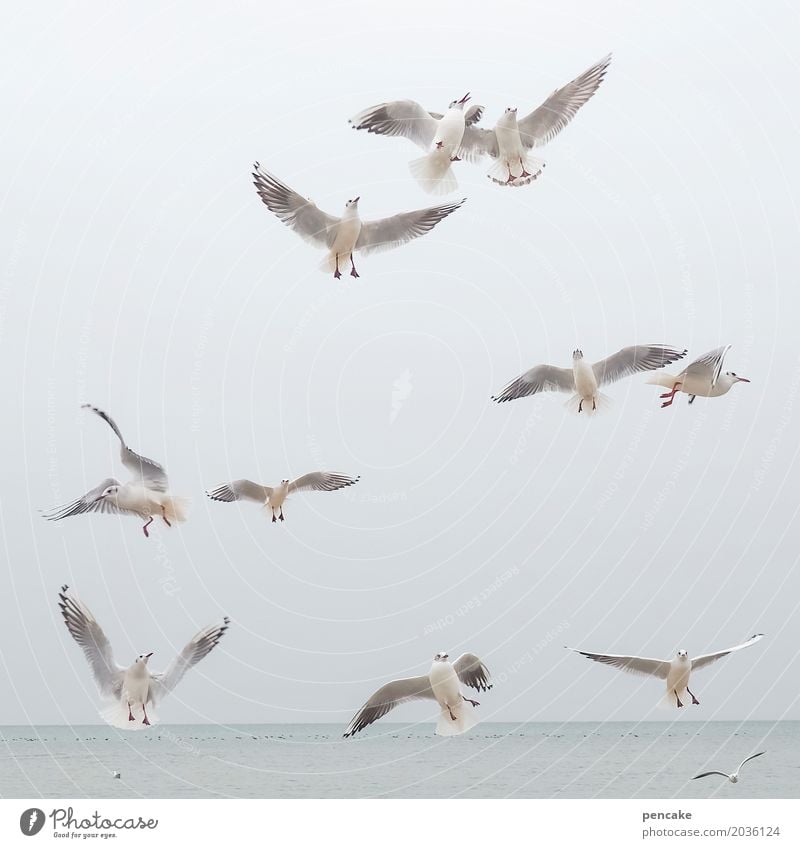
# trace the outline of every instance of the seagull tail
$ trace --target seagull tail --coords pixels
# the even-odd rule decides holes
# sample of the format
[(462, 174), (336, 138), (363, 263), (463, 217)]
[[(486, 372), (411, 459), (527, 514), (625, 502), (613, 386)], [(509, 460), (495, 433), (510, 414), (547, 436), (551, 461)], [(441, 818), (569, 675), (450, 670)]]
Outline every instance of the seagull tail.
[(677, 377), (665, 372), (662, 371), (653, 373), (646, 381), (647, 384), (662, 386), (671, 390), (677, 381)]
[(585, 400), (581, 403), (581, 398), (578, 394), (574, 394), (565, 402), (564, 406), (570, 413), (584, 415), (588, 417), (603, 413), (609, 410), (613, 403), (610, 397), (602, 393), (598, 392), (593, 403)]
[[(541, 173), (545, 165), (544, 160), (523, 153), (522, 164), (518, 161), (510, 163), (501, 158), (495, 159), (487, 175), (492, 182), (504, 186), (517, 187), (527, 185), (536, 180)], [(522, 176), (523, 172), (527, 173), (527, 176)]]
[[(110, 702), (100, 710), (100, 715), (106, 723), (120, 729), (135, 731), (140, 731), (148, 728), (143, 723), (143, 712), (141, 706), (133, 706), (132, 711), (135, 721), (129, 721), (127, 704), (121, 700), (115, 700)], [(147, 711), (149, 722), (153, 725), (159, 721), (151, 703)]]
[[(677, 703), (675, 694), (671, 691), (666, 691), (659, 702), (658, 707), (665, 710), (677, 710)], [(691, 705), (692, 700), (685, 687), (683, 690), (678, 692), (678, 696), (685, 710), (686, 707)]]
[(164, 515), (170, 523), (177, 522), (185, 522), (188, 517), (188, 509), (191, 502), (189, 498), (178, 496), (167, 496), (163, 502)]
[(445, 151), (433, 150), (424, 156), (409, 162), (409, 168), (412, 175), (426, 192), (440, 195), (452, 193), (458, 189), (458, 183), (452, 168), (449, 155)]
[(472, 728), (478, 723), (478, 719), (473, 707), (465, 702), (460, 705), (451, 709), (456, 718), (455, 722), (451, 717), (448, 709), (444, 708), (440, 714), (437, 724), (436, 733), (441, 736), (450, 736), (462, 734)]

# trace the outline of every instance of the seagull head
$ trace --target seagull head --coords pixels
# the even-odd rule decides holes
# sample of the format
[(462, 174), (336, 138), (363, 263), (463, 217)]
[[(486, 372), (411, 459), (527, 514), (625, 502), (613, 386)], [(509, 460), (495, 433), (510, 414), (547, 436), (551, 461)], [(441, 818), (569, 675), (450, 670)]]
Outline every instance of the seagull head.
[(575, 360), (579, 360), (583, 358), (583, 353), (581, 350), (577, 349), (573, 351), (573, 359)]
[(449, 108), (452, 109), (463, 109), (465, 105), (470, 98), (470, 94), (468, 91), (463, 97), (457, 100), (451, 101)]
[(153, 655), (153, 651), (145, 655), (139, 655), (136, 660), (136, 664), (147, 665), (149, 658)]
[(685, 650), (679, 650), (677, 653), (677, 658), (680, 660), (686, 660), (688, 657), (688, 652)]
[(504, 110), (506, 115), (512, 114), (516, 114), (517, 112), (517, 107), (508, 107)]
[(117, 494), (119, 490), (119, 485), (110, 485), (106, 487), (96, 500), (98, 501), (102, 500), (106, 498), (114, 498)]
[(445, 652), (438, 652), (434, 657), (434, 662), (445, 662), (449, 660), (449, 655)]
[(287, 479), (282, 479), (281, 482), (282, 485), (288, 485), (290, 481)]
[(734, 383), (739, 382), (745, 382), (747, 383), (752, 382), (748, 378), (740, 377), (734, 372), (726, 372), (726, 376)]
[(346, 202), (345, 207), (347, 209), (351, 209), (355, 210), (361, 197), (359, 196), (353, 199), (350, 199)]

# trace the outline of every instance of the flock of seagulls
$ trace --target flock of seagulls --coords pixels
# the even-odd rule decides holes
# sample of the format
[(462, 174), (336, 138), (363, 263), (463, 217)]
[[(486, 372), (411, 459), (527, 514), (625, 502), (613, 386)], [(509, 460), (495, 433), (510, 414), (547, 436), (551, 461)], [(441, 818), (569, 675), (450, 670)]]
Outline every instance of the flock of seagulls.
[[(427, 193), (443, 195), (457, 191), (455, 171), (461, 161), (491, 161), (487, 177), (496, 185), (516, 188), (533, 184), (542, 174), (546, 163), (534, 154), (556, 137), (596, 93), (610, 68), (610, 54), (552, 94), (521, 119), (516, 106), (508, 106), (491, 129), (480, 127), (485, 107), (471, 104), (470, 92), (452, 101), (445, 112), (432, 111), (413, 100), (388, 101), (365, 109), (349, 120), (353, 129), (377, 135), (403, 137), (421, 148), (423, 155), (410, 163), (410, 172)], [(679, 392), (690, 397), (719, 398), (746, 378), (721, 370), (730, 345), (711, 350), (674, 375), (663, 370), (687, 357), (687, 349), (661, 344), (634, 344), (592, 364), (576, 349), (569, 367), (538, 364), (512, 381), (491, 399), (500, 404), (546, 392), (565, 392), (569, 411), (590, 416), (609, 406), (609, 399), (600, 389), (638, 373), (653, 372), (648, 382), (663, 388), (662, 407), (670, 407)], [(339, 280), (344, 273), (359, 278), (355, 257), (400, 246), (431, 231), (465, 204), (464, 198), (376, 219), (361, 219), (359, 195), (347, 200), (339, 217), (322, 210), (257, 162), (251, 175), (258, 195), (267, 209), (305, 241), (324, 252), (321, 268)], [(63, 585), (58, 603), (66, 626), (86, 657), (105, 705), (101, 715), (114, 727), (144, 729), (157, 721), (155, 710), (189, 670), (214, 649), (230, 626), (228, 617), (199, 631), (162, 673), (150, 671), (151, 652), (139, 654), (128, 667), (117, 665), (110, 643), (91, 611)], [(446, 737), (463, 733), (475, 725), (479, 702), (463, 693), (462, 686), (484, 694), (493, 688), (488, 668), (476, 654), (466, 652), (452, 662), (446, 652), (439, 652), (426, 674), (389, 681), (368, 698), (343, 733), (349, 739), (405, 702), (417, 700), (436, 702), (439, 713), (435, 732)], [(154, 520), (168, 528), (187, 519), (189, 499), (171, 493), (165, 466), (130, 449), (112, 416), (88, 403), (83, 407), (106, 422), (120, 443), (120, 460), (130, 476), (126, 483), (110, 476), (73, 501), (44, 513), (49, 521), (93, 513), (137, 516), (147, 538)], [(701, 703), (689, 686), (693, 673), (726, 656), (753, 645), (764, 637), (759, 633), (735, 647), (691, 658), (684, 649), (670, 660), (577, 651), (591, 660), (625, 671), (664, 680), (666, 703), (677, 708)], [(206, 491), (211, 500), (220, 502), (251, 501), (261, 506), (272, 523), (284, 522), (284, 503), (292, 494), (315, 491), (333, 492), (355, 485), (361, 478), (338, 472), (314, 471), (270, 486), (239, 478)], [(765, 752), (747, 757), (733, 774), (706, 772), (697, 776), (721, 775), (736, 783), (741, 766)]]

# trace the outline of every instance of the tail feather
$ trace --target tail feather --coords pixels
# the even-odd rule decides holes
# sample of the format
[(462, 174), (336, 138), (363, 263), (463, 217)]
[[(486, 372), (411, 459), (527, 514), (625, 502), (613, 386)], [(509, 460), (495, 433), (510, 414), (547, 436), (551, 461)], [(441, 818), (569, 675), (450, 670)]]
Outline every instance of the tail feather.
[[(107, 724), (121, 729), (135, 731), (147, 730), (148, 725), (143, 724), (144, 715), (141, 706), (135, 706), (131, 709), (135, 720), (130, 722), (127, 704), (120, 700), (115, 700), (102, 707), (99, 714)], [(153, 726), (159, 721), (152, 704), (148, 708), (148, 719)]]
[(411, 173), (425, 191), (432, 194), (448, 194), (458, 190), (458, 183), (452, 168), (450, 158), (446, 151), (434, 150), (424, 156), (409, 162), (409, 168)]
[(565, 402), (564, 406), (570, 413), (584, 415), (590, 417), (608, 411), (613, 403), (610, 397), (602, 393), (598, 392), (594, 400), (594, 404), (589, 400), (582, 400), (580, 395), (574, 394)]
[[(523, 153), (521, 166), (519, 161), (511, 162), (501, 158), (495, 159), (487, 175), (494, 183), (505, 186), (516, 187), (527, 185), (536, 180), (545, 166), (544, 160)], [(527, 176), (522, 176), (523, 172), (527, 173)]]
[(165, 517), (171, 522), (185, 522), (188, 517), (188, 509), (191, 502), (190, 498), (179, 496), (167, 496), (163, 504)]
[(437, 735), (444, 736), (450, 736), (462, 734), (472, 728), (479, 722), (472, 706), (463, 701), (460, 705), (452, 708), (453, 713), (456, 717), (455, 721), (451, 718), (449, 710), (443, 709), (438, 719), (436, 731)]
[(655, 372), (646, 380), (646, 384), (657, 385), (662, 386), (666, 388), (671, 389), (677, 381), (677, 377), (665, 372)]

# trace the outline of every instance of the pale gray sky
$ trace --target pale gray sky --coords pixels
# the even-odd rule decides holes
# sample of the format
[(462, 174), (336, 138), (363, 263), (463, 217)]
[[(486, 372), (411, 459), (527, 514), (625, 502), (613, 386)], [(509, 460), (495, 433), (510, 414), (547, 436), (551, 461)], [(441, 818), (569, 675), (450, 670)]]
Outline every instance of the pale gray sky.
[[(436, 650), (480, 653), (498, 680), (481, 707), (483, 720), (653, 719), (661, 685), (594, 666), (561, 647), (661, 656), (723, 648), (763, 630), (769, 639), (697, 676), (695, 718), (798, 718), (798, 525), (798, 240), (797, 11), (788, 4), (674, 3), (659, 8), (626, 3), (444, 2), (227, 4), (204, 11), (195, 3), (74, 3), (16, 9), (0, 31), (3, 177), (0, 187), (0, 366), (6, 403), (1, 500), (5, 592), (0, 620), (0, 723), (95, 723), (98, 700), (86, 663), (58, 617), (57, 590), (66, 581), (94, 612), (125, 663), (146, 649), (162, 667), (199, 627), (228, 613), (234, 622), (224, 641), (160, 710), (163, 721), (346, 721), (385, 678), (424, 672)], [(533, 186), (507, 191), (488, 183), (485, 165), (458, 167), (466, 206), (410, 247), (361, 260), (361, 280), (342, 286), (316, 270), (322, 256), (279, 223), (258, 200), (249, 175), (255, 159), (332, 213), (358, 193), (365, 218), (429, 204), (406, 170), (418, 151), (409, 142), (352, 132), (346, 118), (381, 100), (409, 96), (436, 110), (470, 89), (489, 126), (508, 104), (526, 111), (611, 50), (615, 59), (598, 94), (545, 152), (546, 172)], [(753, 379), (724, 398), (660, 410), (656, 389), (637, 377), (608, 389), (616, 404), (605, 417), (590, 421), (566, 415), (559, 395), (494, 406), (488, 396), (539, 361), (567, 365), (576, 346), (595, 360), (636, 341), (686, 346), (695, 355), (731, 342), (727, 367)], [(190, 523), (145, 540), (136, 519), (97, 516), (47, 524), (36, 511), (73, 498), (120, 468), (114, 435), (78, 406), (86, 400), (112, 412), (133, 448), (166, 463), (174, 492), (194, 498)], [(266, 484), (320, 467), (363, 475), (361, 484), (343, 493), (299, 495), (287, 504), (285, 526), (271, 526), (253, 504), (221, 505), (204, 499), (203, 488), (245, 475)], [(398, 721), (431, 713), (423, 704), (396, 712)]]

